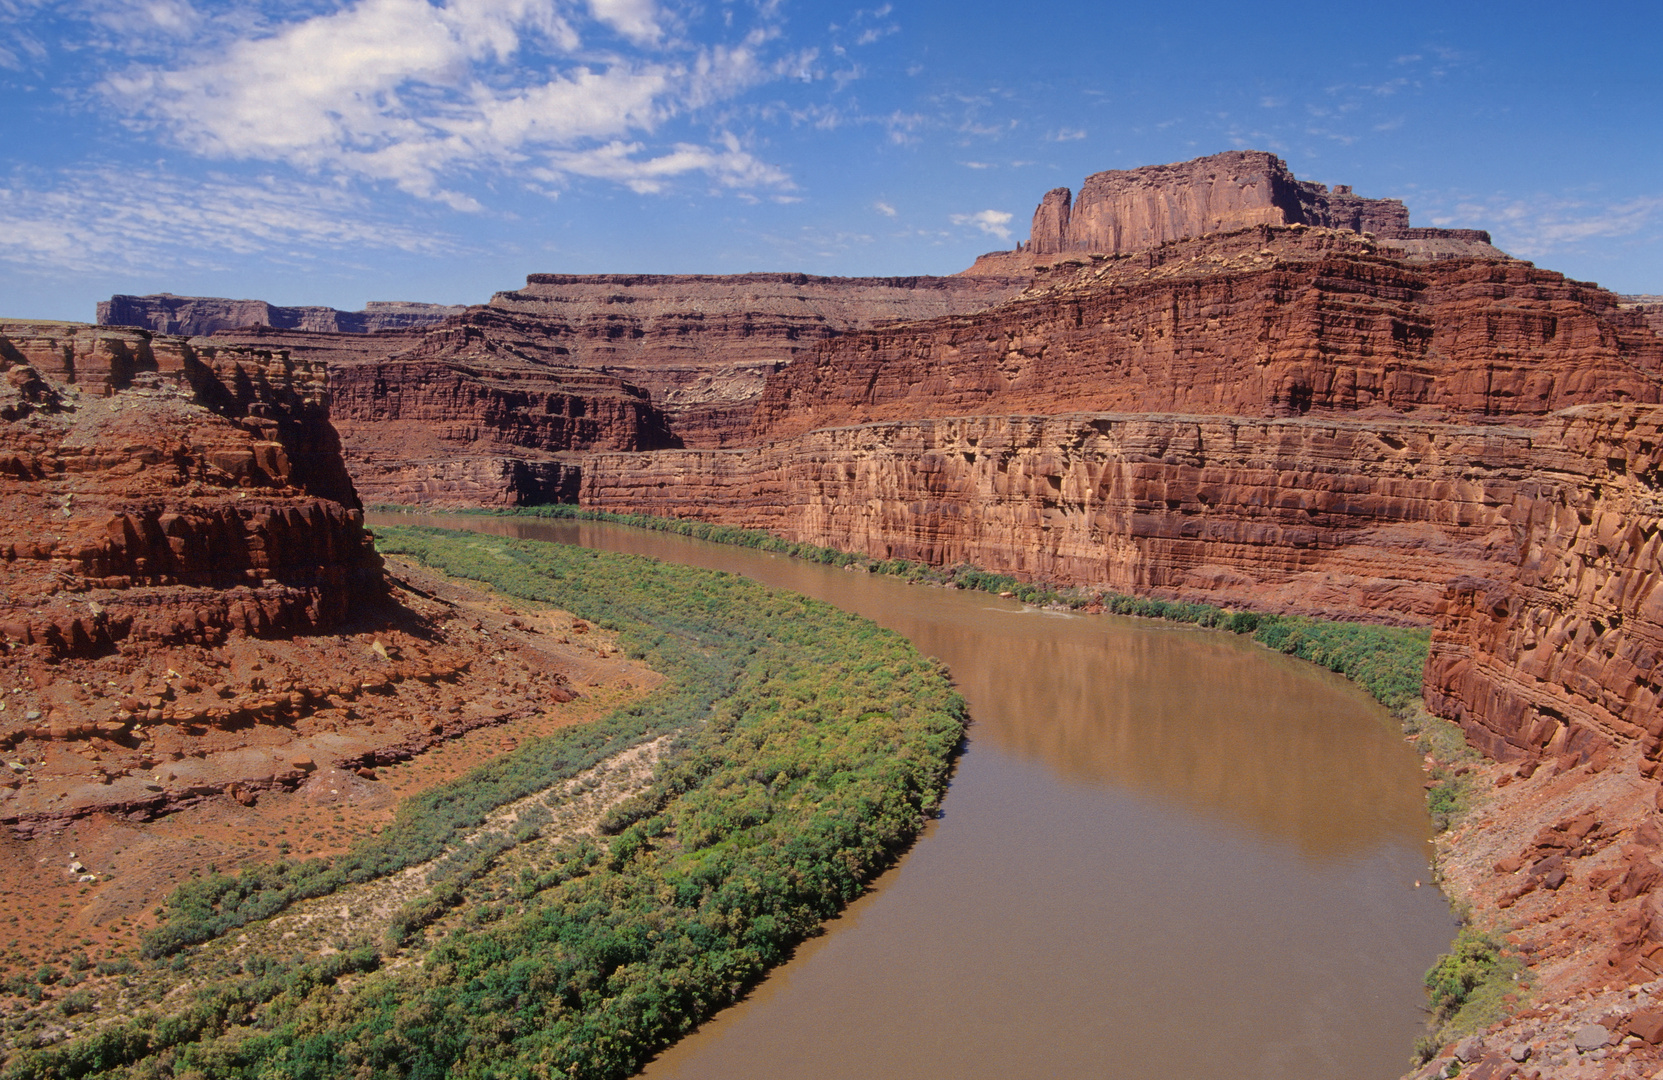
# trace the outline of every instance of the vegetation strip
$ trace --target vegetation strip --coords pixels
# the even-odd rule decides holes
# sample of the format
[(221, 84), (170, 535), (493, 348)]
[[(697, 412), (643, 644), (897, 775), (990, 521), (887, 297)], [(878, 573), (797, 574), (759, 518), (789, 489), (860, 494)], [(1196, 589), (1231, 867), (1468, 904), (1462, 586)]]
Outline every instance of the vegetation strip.
[[(1008, 596), (1034, 606), (1064, 606), (1075, 609), (1097, 606), (1107, 613), (1160, 619), (1247, 634), (1268, 648), (1321, 665), (1359, 684), (1385, 706), (1398, 711), (1419, 700), (1430, 639), (1430, 629), (1395, 627), (1230, 610), (1206, 604), (1145, 598), (1101, 590), (1028, 582), (965, 564), (945, 569), (903, 559), (881, 560), (824, 546), (788, 541), (763, 531), (690, 520), (592, 510), (568, 505), (459, 510), (457, 516), (527, 517), (540, 519), (591, 521), (622, 525), (769, 552), (827, 565), (858, 567), (867, 571), (900, 577), (910, 582), (948, 586)], [(388, 513), (424, 512), (418, 508), (387, 504), (370, 509)]]
[[(652, 786), (606, 815), (607, 842), (573, 841), (515, 870), (511, 887), (499, 882), (518, 848), (494, 841), (397, 915), (389, 936), (351, 942), (330, 957), (265, 956), (251, 946), (222, 954), (237, 959), (172, 1009), (114, 1022), (83, 1038), (23, 1055), (6, 1066), (7, 1078), (203, 1075), (217, 1077), (450, 1076), (621, 1077), (737, 995), (852, 898), (908, 846), (941, 797), (965, 722), (964, 705), (937, 664), (919, 655), (904, 638), (824, 604), (730, 575), (584, 549), (435, 530), (379, 529), (381, 547), (525, 599), (549, 602), (618, 632), (627, 650), (670, 678), (666, 689), (592, 727), (536, 741), (410, 803), (387, 831), (340, 858), (201, 879), (177, 893), (147, 951), (190, 967), (196, 942), (348, 883), (416, 864), (476, 829), (500, 806), (579, 772), (617, 747), (676, 732)], [(399, 944), (421, 962), (381, 963)]]

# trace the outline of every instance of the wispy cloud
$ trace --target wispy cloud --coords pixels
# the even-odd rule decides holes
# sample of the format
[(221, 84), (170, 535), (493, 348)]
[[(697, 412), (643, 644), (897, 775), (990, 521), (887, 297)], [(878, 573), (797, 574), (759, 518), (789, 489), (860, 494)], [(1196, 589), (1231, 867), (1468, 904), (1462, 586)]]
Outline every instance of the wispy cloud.
[[(649, 138), (670, 118), (723, 101), (797, 67), (802, 59), (767, 55), (777, 28), (758, 26), (737, 41), (693, 47), (673, 40), (655, 0), (587, 0), (588, 23), (575, 9), (550, 0), (360, 0), (328, 13), (233, 33), (216, 49), (179, 51), (179, 59), (131, 66), (104, 79), (102, 92), (138, 125), (159, 130), (184, 149), (207, 158), (279, 162), (311, 172), (389, 183), (412, 195), (468, 211), (479, 204), (461, 189), (482, 173), (515, 171), (526, 165), (574, 175), (613, 175), (564, 165), (617, 156), (613, 146)], [(701, 156), (680, 143), (647, 156), (657, 177), (708, 169), (722, 183), (767, 186), (788, 182), (782, 170), (738, 159), (721, 141)], [(598, 50), (584, 39), (608, 34), (634, 51)], [(157, 0), (160, 8), (179, 8), (161, 21), (190, 19), (184, 0)], [(644, 191), (638, 168), (615, 178)]]
[(1431, 220), (1438, 226), (1463, 225), (1490, 229), (1500, 247), (1516, 255), (1532, 259), (1569, 252), (1592, 240), (1627, 239), (1652, 245), (1663, 240), (1663, 196), (1649, 196), (1606, 202), (1584, 199), (1542, 196), (1535, 198), (1501, 197), (1458, 201), (1451, 212), (1434, 213)]
[(988, 209), (973, 213), (950, 215), (950, 221), (957, 226), (974, 226), (984, 233), (1008, 240), (1011, 236), (1011, 229), (1007, 226), (1014, 216), (1009, 212)]
[(643, 194), (661, 191), (670, 179), (693, 172), (704, 172), (723, 187), (790, 189), (790, 179), (779, 169), (757, 159), (744, 150), (735, 136), (726, 134), (718, 148), (680, 143), (668, 152), (652, 156), (641, 143), (614, 142), (594, 149), (552, 155), (550, 168), (534, 170), (531, 175), (546, 182), (559, 183), (568, 176), (583, 176), (613, 180)]
[(187, 180), (165, 172), (96, 165), (53, 178), (50, 188), (27, 175), (15, 174), (0, 189), (1, 261), (48, 272), (146, 271), (176, 268), (220, 269), (258, 252), (307, 262), (323, 251), (394, 250), (430, 255), (452, 254), (461, 247), (455, 239), (387, 217), (347, 188), (268, 177), (251, 181), (221, 176)]
[(1063, 127), (1045, 136), (1048, 141), (1057, 142), (1075, 141), (1087, 138), (1087, 133), (1084, 129)]
[(898, 213), (897, 209), (890, 203), (881, 200), (873, 203), (873, 208), (879, 213), (887, 217), (892, 218), (897, 217)]

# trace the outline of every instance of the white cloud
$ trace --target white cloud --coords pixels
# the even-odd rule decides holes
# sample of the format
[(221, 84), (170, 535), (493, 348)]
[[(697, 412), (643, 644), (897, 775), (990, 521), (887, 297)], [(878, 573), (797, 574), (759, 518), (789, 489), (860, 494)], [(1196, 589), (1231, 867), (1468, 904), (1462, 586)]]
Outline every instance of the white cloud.
[(770, 187), (790, 188), (789, 178), (777, 168), (755, 158), (743, 150), (735, 136), (723, 136), (721, 149), (679, 143), (664, 155), (640, 157), (645, 148), (642, 144), (617, 142), (589, 150), (554, 155), (552, 168), (535, 172), (536, 178), (557, 183), (565, 174), (614, 180), (642, 194), (661, 191), (670, 178), (697, 171), (707, 173), (722, 186), (733, 188)]
[(873, 207), (876, 211), (885, 216), (891, 218), (895, 218), (899, 212), (893, 205), (881, 200), (874, 203)]
[(1007, 240), (1011, 237), (1011, 231), (1008, 225), (1013, 217), (1012, 213), (988, 209), (971, 214), (950, 214), (951, 223), (960, 226), (973, 225), (983, 232)]
[(655, 44), (663, 33), (658, 21), (659, 16), (653, 0), (589, 0), (589, 6), (595, 18), (611, 27), (638, 44)]
[(266, 178), (253, 181), (212, 176), (204, 180), (187, 180), (159, 171), (96, 166), (55, 177), (49, 190), (18, 174), (0, 188), (0, 232), (8, 239), (0, 248), (0, 261), (48, 271), (97, 272), (219, 267), (255, 253), (295, 257), (295, 249), (387, 249), (434, 255), (455, 251), (455, 241), (377, 214), (364, 199), (340, 187)]
[[(103, 91), (141, 123), (159, 126), (184, 148), (206, 157), (281, 162), (306, 170), (392, 183), (407, 193), (462, 209), (478, 208), (472, 197), (452, 189), (461, 178), (481, 170), (518, 170), (529, 163), (558, 171), (562, 162), (583, 163), (617, 143), (649, 136), (671, 117), (721, 101), (783, 73), (761, 51), (778, 30), (758, 27), (736, 45), (715, 45), (689, 52), (685, 46), (629, 58), (585, 51), (577, 25), (554, 0), (359, 0), (336, 11), (233, 37), (206, 59), (168, 65), (138, 65), (104, 80)], [(666, 34), (654, 0), (587, 0), (593, 18), (640, 47), (657, 46)], [(786, 182), (782, 171), (750, 162), (739, 168), (730, 149), (708, 148), (701, 157), (679, 142), (666, 158), (705, 161), (725, 185), (742, 176), (765, 186)], [(186, 19), (183, 0), (155, 0), (158, 19)]]
[(1459, 203), (1453, 213), (1434, 214), (1433, 222), (1444, 227), (1458, 223), (1491, 230), (1499, 247), (1530, 260), (1570, 250), (1586, 241), (1625, 238), (1652, 244), (1663, 238), (1663, 196), (1645, 196), (1617, 202), (1601, 203), (1578, 199), (1544, 196), (1532, 199), (1503, 198)]
[(1087, 132), (1082, 129), (1064, 127), (1047, 135), (1046, 140), (1056, 142), (1075, 141), (1087, 138)]
[(42, 0), (0, 0), (0, 68), (21, 71), (30, 63), (37, 64), (45, 59), (47, 52), (45, 43), (24, 24), (25, 17), (42, 5)]

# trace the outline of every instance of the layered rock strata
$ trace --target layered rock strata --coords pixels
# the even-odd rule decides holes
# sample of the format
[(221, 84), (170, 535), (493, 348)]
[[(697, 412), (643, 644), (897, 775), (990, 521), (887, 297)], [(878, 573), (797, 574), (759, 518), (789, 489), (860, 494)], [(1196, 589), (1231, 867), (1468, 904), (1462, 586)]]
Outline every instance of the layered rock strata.
[(1268, 610), (1424, 624), (1432, 619), (1450, 579), (1489, 572), (1511, 552), (1512, 530), (1504, 511), (1533, 467), (1534, 437), (1530, 430), (1392, 421), (1274, 420), (1135, 413), (905, 420), (819, 430), (749, 449), (593, 456), (586, 460), (580, 502), (591, 508), (692, 518), (762, 529), (800, 541), (942, 565), (964, 562), (1032, 578)]
[(755, 413), (754, 439), (778, 438), (825, 426), (923, 416), (1065, 411), (1148, 411), (1273, 416), (1384, 410), (1477, 418), (1539, 416), (1573, 405), (1607, 400), (1658, 401), (1663, 388), (1663, 346), (1635, 310), (1621, 308), (1614, 294), (1517, 261), (1466, 259), (1411, 265), (1351, 231), (1269, 226), (1175, 242), (1132, 256), (1079, 258), (1039, 270), (1033, 288), (1014, 301), (980, 313), (875, 329), (836, 338), (770, 379)]
[(1583, 761), (1616, 743), (1638, 741), (1655, 769), (1663, 731), (1663, 560), (1663, 409), (1634, 406), (1590, 406), (1559, 413), (1541, 428), (1530, 470), (1505, 510), (1513, 535), (1506, 557), (1481, 575), (1454, 578), (1437, 608), (1433, 649), (1426, 673), (1426, 702), (1433, 711), (1460, 721), (1475, 744), (1496, 760), (1515, 761), (1547, 756)]
[(516, 504), (560, 501), (571, 494), (575, 466), (564, 458), (569, 450), (648, 450), (679, 445), (662, 416), (640, 389), (596, 372), (480, 358), (467, 361), (409, 358), (338, 365), (333, 369), (334, 415), (361, 491), (372, 502), (448, 505)]
[(327, 333), (370, 333), (432, 325), (465, 311), (467, 307), (412, 302), (370, 301), (362, 311), (349, 312), (322, 306), (282, 307), (259, 300), (237, 300), (215, 297), (191, 297), (162, 294), (145, 296), (116, 295), (97, 304), (96, 322), (101, 325), (138, 327), (165, 334), (190, 336), (207, 335), (220, 330), (257, 326)]
[(576, 467), (569, 452), (593, 449), (642, 449), (679, 445), (664, 416), (641, 389), (594, 370), (556, 362), (562, 352), (521, 347), (524, 342), (497, 329), (502, 320), (480, 310), (484, 323), (454, 319), (437, 328), (361, 335), (307, 332), (260, 327), (221, 332), (195, 341), (198, 346), (280, 349), (299, 360), (327, 367), (331, 379), (332, 413), (345, 457), (363, 498), (369, 502), (442, 505), (516, 505), (569, 500), (575, 493)]
[(1663, 296), (1655, 295), (1624, 295), (1619, 298), (1623, 306), (1637, 312), (1659, 336), (1663, 336)]
[(0, 478), (0, 557), (5, 560), (4, 638), (12, 646), (36, 646), (53, 655), (97, 655), (125, 642), (213, 642), (235, 632), (266, 634), (324, 629), (342, 622), (355, 604), (379, 592), (380, 572), (329, 419), (325, 369), (273, 351), (198, 347), (181, 338), (68, 324), (0, 324)]
[(768, 376), (830, 338), (890, 321), (924, 319), (976, 311), (1010, 298), (1028, 284), (1028, 275), (963, 277), (831, 278), (800, 274), (754, 273), (737, 275), (529, 275), (524, 289), (497, 293), (469, 322), (523, 354), (599, 370), (645, 388), (687, 445), (729, 446), (745, 434), (751, 409)]
[[(265, 324), (218, 330), (196, 346), (280, 349), (298, 360), (327, 364), (334, 384), (334, 415), (350, 467), (368, 501), (442, 505), (507, 505), (565, 500), (575, 493), (577, 452), (733, 444), (749, 433), (755, 402), (769, 376), (820, 341), (890, 321), (975, 311), (1013, 295), (1029, 283), (1029, 275), (937, 278), (823, 278), (797, 274), (531, 276), (526, 285), (432, 326), (361, 334)], [(119, 296), (100, 310), (117, 312)]]
[(1180, 163), (1101, 172), (1087, 178), (1077, 199), (1069, 188), (1055, 188), (1044, 196), (1033, 216), (1030, 238), (1022, 250), (1040, 256), (1074, 252), (1116, 254), (1147, 249), (1170, 241), (1255, 226), (1304, 224), (1401, 239), (1406, 253), (1431, 259), (1457, 254), (1500, 255), (1487, 234), (1476, 230), (1410, 229), (1408, 210), (1400, 200), (1362, 198), (1345, 185), (1328, 186), (1297, 180), (1281, 159), (1263, 151), (1231, 151)]

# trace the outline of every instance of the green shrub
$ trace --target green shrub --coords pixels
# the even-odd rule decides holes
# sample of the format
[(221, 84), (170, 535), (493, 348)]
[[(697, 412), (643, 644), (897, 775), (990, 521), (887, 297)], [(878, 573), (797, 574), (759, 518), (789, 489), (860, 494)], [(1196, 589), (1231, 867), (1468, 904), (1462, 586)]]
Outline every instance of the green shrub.
[(1424, 977), (1432, 1015), (1429, 1033), (1416, 1042), (1416, 1060), (1426, 1062), (1446, 1043), (1489, 1026), (1504, 1013), (1508, 999), (1520, 992), (1518, 979), (1523, 970), (1522, 961), (1506, 952), (1502, 940), (1468, 926), (1461, 929), (1448, 952), (1438, 959)]

